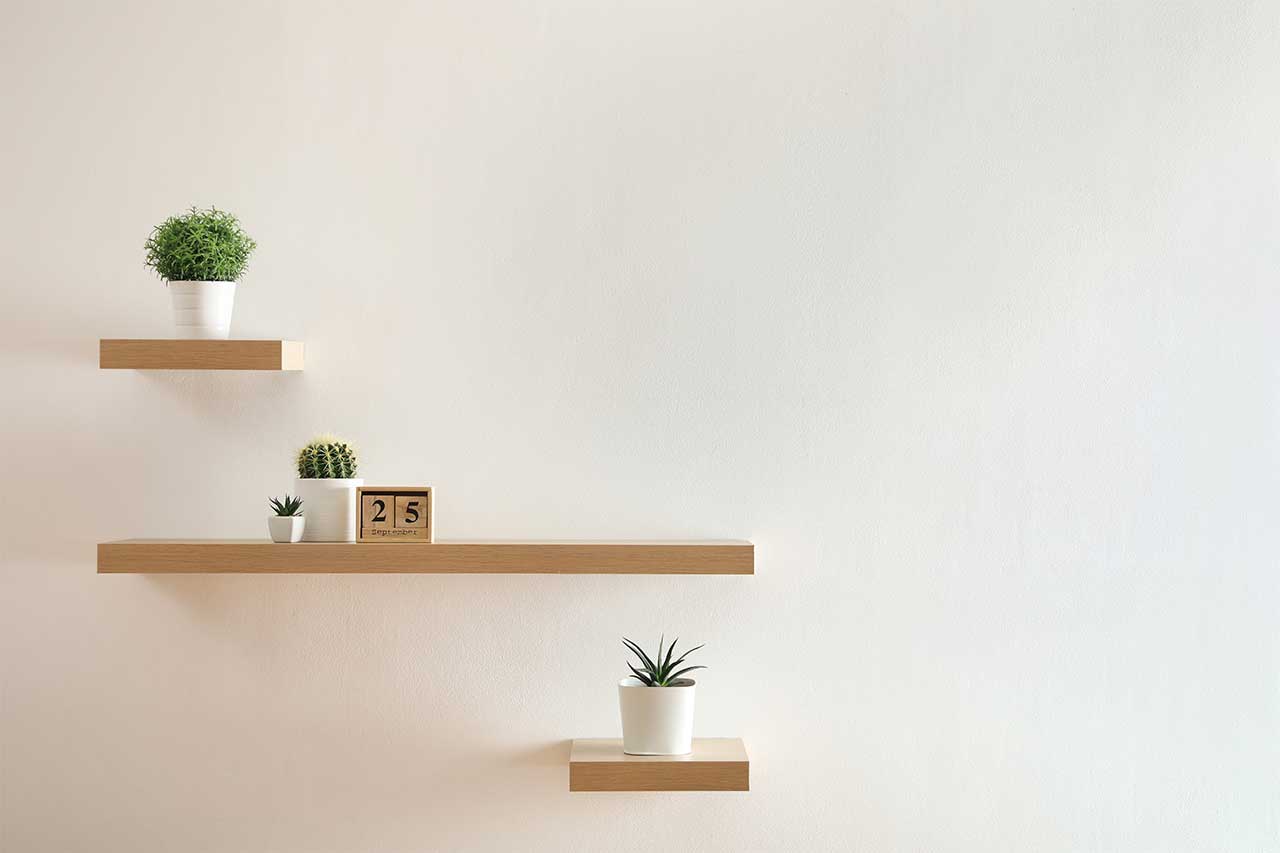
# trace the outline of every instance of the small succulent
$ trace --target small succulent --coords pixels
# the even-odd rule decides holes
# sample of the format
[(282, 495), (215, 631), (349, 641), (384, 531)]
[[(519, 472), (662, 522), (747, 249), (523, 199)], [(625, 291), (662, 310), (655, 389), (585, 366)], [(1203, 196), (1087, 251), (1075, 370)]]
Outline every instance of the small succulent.
[(269, 504), (276, 516), (283, 517), (302, 516), (301, 508), (303, 504), (302, 498), (294, 496), (286, 495), (282, 498), (273, 498), (269, 499)]
[(296, 460), (298, 478), (307, 479), (347, 479), (355, 477), (358, 468), (355, 450), (347, 443), (331, 435), (323, 435), (314, 439), (299, 451)]
[(665, 660), (663, 653), (663, 638), (660, 638), (657, 655), (652, 659), (633, 641), (623, 637), (624, 645), (639, 658), (641, 665), (639, 669), (628, 662), (627, 665), (634, 677), (649, 687), (662, 687), (685, 686), (693, 683), (692, 679), (682, 678), (686, 673), (707, 667), (701, 666), (692, 666), (676, 670), (689, 654), (703, 647), (702, 644), (690, 649), (673, 661), (674, 653), (678, 638), (666, 649)]

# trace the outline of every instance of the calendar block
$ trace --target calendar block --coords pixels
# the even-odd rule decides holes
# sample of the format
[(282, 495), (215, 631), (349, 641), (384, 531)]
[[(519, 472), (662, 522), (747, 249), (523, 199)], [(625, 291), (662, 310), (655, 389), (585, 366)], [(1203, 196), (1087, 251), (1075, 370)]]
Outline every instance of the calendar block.
[(432, 509), (433, 504), (431, 487), (387, 487), (366, 486), (357, 488), (357, 506), (359, 512), (357, 542), (429, 543), (433, 541)]
[(395, 511), (394, 526), (398, 528), (427, 528), (427, 498), (413, 495), (396, 494), (394, 501)]
[(365, 493), (360, 496), (361, 527), (384, 529), (394, 528), (394, 496), (376, 493)]

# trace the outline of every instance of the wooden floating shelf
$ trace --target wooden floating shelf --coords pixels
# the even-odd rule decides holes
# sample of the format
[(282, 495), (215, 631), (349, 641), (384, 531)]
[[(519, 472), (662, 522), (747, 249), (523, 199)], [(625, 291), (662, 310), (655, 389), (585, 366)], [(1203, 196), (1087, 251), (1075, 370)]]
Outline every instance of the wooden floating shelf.
[(430, 544), (384, 543), (314, 543), (276, 544), (266, 540), (192, 540), (138, 539), (97, 544), (97, 573), (541, 573), (554, 574), (754, 574), (754, 545), (745, 541), (443, 541)]
[(168, 339), (100, 339), (100, 369), (179, 370), (227, 370), (300, 371), (304, 369), (304, 346), (302, 342), (279, 340), (190, 340)]
[(574, 792), (601, 791), (749, 791), (749, 760), (742, 740), (737, 738), (694, 738), (692, 754), (681, 756), (636, 756), (623, 753), (621, 739), (579, 739), (573, 741), (569, 762), (569, 791)]

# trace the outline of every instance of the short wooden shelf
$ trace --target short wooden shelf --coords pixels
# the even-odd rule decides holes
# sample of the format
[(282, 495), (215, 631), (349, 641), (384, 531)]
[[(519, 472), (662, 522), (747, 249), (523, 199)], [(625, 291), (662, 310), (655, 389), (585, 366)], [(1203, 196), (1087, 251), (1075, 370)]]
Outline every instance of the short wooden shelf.
[(431, 544), (375, 543), (312, 543), (276, 544), (266, 540), (192, 540), (138, 539), (98, 544), (96, 570), (100, 573), (508, 573), (591, 574), (754, 574), (754, 545), (744, 541), (580, 541), (440, 541)]
[(100, 339), (100, 369), (179, 370), (230, 370), (299, 371), (304, 369), (304, 346), (302, 342), (279, 340), (194, 340), (162, 339)]
[(603, 791), (749, 791), (749, 760), (742, 740), (737, 738), (694, 738), (692, 754), (682, 756), (636, 756), (623, 753), (621, 739), (579, 739), (573, 741), (569, 762), (569, 791), (574, 792)]

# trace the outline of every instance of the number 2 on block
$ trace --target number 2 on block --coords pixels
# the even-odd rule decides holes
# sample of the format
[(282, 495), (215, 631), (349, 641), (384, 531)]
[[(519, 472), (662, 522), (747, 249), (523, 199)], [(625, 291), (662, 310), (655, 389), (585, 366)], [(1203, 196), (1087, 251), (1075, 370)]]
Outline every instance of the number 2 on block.
[(390, 511), (393, 505), (391, 495), (374, 493), (362, 495), (360, 511), (361, 527), (365, 529), (384, 529), (394, 527)]

